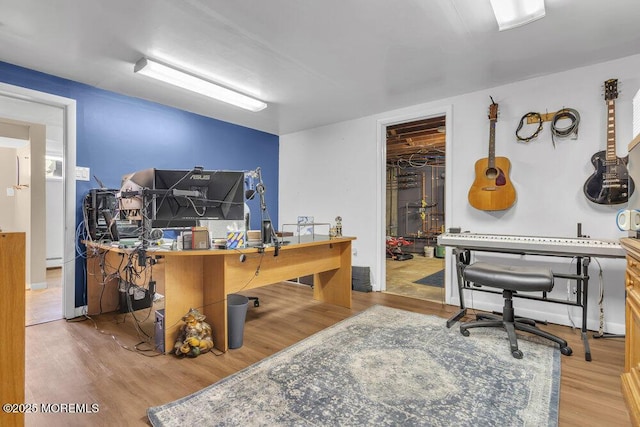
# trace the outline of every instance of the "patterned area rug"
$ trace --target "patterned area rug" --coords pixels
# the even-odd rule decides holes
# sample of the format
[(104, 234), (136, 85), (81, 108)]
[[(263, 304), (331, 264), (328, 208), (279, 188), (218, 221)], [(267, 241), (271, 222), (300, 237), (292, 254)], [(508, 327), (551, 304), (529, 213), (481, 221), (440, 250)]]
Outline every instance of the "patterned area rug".
[(474, 329), (469, 337), (463, 337), (456, 326), (447, 330), (444, 319), (381, 306), (374, 306), (208, 387), (187, 397), (161, 406), (149, 408), (148, 415), (153, 426), (218, 425), (312, 426), (415, 425), (444, 426), (557, 426), (560, 371), (560, 353), (558, 348), (521, 339), (519, 345), (525, 356), (519, 360), (511, 356), (505, 332), (488, 328)]
[(421, 278), (413, 283), (432, 286), (437, 287), (444, 287), (444, 270), (441, 270), (428, 276)]

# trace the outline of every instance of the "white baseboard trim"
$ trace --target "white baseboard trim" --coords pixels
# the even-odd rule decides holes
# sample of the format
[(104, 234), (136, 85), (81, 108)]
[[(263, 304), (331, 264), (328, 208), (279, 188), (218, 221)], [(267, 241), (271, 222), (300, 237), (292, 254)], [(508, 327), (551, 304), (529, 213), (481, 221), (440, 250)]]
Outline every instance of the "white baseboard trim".
[(53, 268), (62, 267), (63, 263), (63, 262), (62, 258), (49, 258), (51, 259), (46, 259), (46, 268)]
[(74, 309), (72, 317), (67, 317), (67, 319), (69, 319), (84, 316), (87, 312), (88, 308), (87, 305), (83, 305), (85, 306), (75, 307)]
[[(573, 326), (566, 312), (542, 312), (522, 307), (518, 307), (515, 312), (516, 316), (527, 317), (536, 320), (572, 327)], [(604, 329), (604, 333), (617, 334), (625, 334), (625, 324), (610, 322), (605, 322)], [(476, 309), (489, 312), (502, 312), (503, 306), (501, 305), (484, 302), (476, 304)], [(594, 317), (587, 317), (587, 331), (598, 332), (599, 319)], [(576, 329), (580, 330), (582, 318), (580, 313), (581, 309), (575, 307), (575, 313), (571, 316)], [(469, 307), (468, 312), (474, 309)], [(593, 334), (589, 332), (589, 337)]]
[(47, 287), (47, 282), (45, 281), (46, 282), (31, 283), (29, 287), (32, 290), (39, 290), (46, 289)]

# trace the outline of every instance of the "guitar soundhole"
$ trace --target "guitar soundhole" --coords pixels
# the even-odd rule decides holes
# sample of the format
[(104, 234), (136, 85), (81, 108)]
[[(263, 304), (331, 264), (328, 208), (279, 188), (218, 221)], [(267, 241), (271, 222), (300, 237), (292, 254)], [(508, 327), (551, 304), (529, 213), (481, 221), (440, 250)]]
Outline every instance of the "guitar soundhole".
[[(503, 171), (500, 168), (490, 167), (486, 169), (485, 174), (486, 178), (494, 182), (494, 185), (497, 187), (505, 186), (507, 182), (507, 178)], [(496, 188), (492, 186), (491, 190), (496, 190)]]
[(498, 175), (499, 173), (497, 168), (487, 168), (485, 172), (485, 175), (487, 179), (491, 179), (491, 180), (495, 179)]

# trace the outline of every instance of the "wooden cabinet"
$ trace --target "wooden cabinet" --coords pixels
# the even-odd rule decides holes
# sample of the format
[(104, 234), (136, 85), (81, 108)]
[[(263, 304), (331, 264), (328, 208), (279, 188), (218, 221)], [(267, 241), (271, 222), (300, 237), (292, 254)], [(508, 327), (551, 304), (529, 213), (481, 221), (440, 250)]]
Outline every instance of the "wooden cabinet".
[(625, 351), (625, 370), (621, 377), (623, 393), (634, 425), (640, 425), (640, 240), (631, 238), (621, 239), (621, 244), (627, 252), (627, 265), (625, 282), (626, 292), (626, 318)]
[[(24, 403), (25, 395), (25, 257), (26, 253), (25, 238), (25, 233), (14, 233), (0, 232), (0, 341), (4, 350), (0, 360), (0, 377), (2, 384), (0, 388), (0, 402), (4, 404), (8, 403), (17, 404)], [(24, 422), (24, 415), (19, 412), (15, 413), (7, 413), (0, 411), (0, 426), (22, 426)]]

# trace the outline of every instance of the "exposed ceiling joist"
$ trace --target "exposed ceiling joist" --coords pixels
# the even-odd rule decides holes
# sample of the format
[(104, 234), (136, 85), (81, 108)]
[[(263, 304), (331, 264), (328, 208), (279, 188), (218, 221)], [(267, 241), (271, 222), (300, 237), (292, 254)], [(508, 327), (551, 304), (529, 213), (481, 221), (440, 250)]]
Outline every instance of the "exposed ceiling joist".
[(425, 164), (432, 165), (440, 165), (444, 163), (446, 135), (445, 130), (445, 115), (440, 117), (425, 119), (393, 125), (387, 127), (387, 164), (399, 164), (408, 163), (419, 165)]

